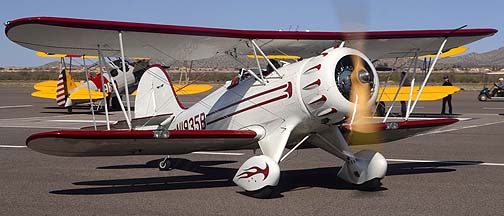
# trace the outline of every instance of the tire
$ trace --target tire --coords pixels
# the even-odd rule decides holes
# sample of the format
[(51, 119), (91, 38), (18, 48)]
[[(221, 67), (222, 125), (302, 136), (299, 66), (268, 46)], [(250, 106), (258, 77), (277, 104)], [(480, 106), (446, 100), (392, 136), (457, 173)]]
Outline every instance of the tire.
[(479, 101), (487, 101), (488, 100), (487, 96), (482, 94), (483, 95), (479, 95), (478, 98)]
[(166, 171), (171, 169), (171, 164), (170, 160), (161, 160), (158, 165), (159, 170), (162, 171)]
[(370, 180), (360, 185), (358, 185), (358, 190), (365, 191), (377, 191), (381, 190), (382, 186), (381, 179), (377, 178)]
[(254, 198), (263, 199), (267, 199), (274, 198), (274, 187), (272, 186), (267, 186), (265, 187), (255, 191), (249, 191), (245, 192), (246, 195)]

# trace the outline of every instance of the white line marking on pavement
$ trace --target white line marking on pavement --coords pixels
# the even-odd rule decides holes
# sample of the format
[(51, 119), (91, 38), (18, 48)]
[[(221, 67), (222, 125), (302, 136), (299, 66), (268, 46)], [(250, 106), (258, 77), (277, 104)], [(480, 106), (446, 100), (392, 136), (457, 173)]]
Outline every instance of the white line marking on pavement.
[(0, 128), (25, 128), (42, 129), (81, 129), (78, 127), (57, 127), (45, 126), (41, 126), (29, 125), (31, 126), (23, 125), (0, 125)]
[(494, 114), (488, 113), (464, 113), (464, 115), (474, 115), (489, 116), (498, 116), (499, 114), (492, 113)]
[(492, 110), (497, 110), (504, 109), (504, 108), (495, 108), (487, 107), (483, 107), (483, 109)]
[(22, 108), (29, 107), (33, 107), (33, 105), (14, 105), (10, 106), (0, 106), (0, 109), (13, 108)]
[[(94, 121), (92, 120), (49, 120), (48, 121), (53, 122), (57, 122), (74, 123), (91, 123)], [(106, 123), (106, 120), (96, 120), (97, 123)], [(114, 121), (110, 121), (111, 124), (115, 122)]]
[(53, 116), (40, 116), (32, 117), (18, 118), (14, 118), (0, 119), (1, 120), (23, 120), (40, 119), (44, 119), (60, 117), (66, 117), (69, 115), (55, 115)]
[(444, 130), (440, 130), (434, 131), (429, 132), (416, 135), (417, 136), (442, 133), (454, 131), (466, 129), (479, 127), (492, 125), (497, 124), (499, 124), (504, 123), (504, 121), (497, 121), (499, 122), (494, 122), (482, 124), (476, 125), (472, 125), (456, 128), (448, 129)]
[(473, 118), (456, 118), (457, 120), (462, 121), (470, 120)]
[(7, 145), (0, 145), (0, 148), (25, 148), (28, 146), (21, 146)]
[(211, 152), (200, 151), (196, 152), (192, 152), (192, 154), (199, 154), (216, 155), (222, 155), (239, 156), (244, 155), (244, 153), (240, 153), (226, 152)]
[(444, 164), (463, 165), (471, 165), (490, 166), (504, 166), (504, 163), (489, 163), (483, 162), (465, 161), (444, 161), (424, 160), (418, 160), (400, 159), (386, 159), (387, 161), (392, 162), (405, 162), (424, 163), (439, 163)]

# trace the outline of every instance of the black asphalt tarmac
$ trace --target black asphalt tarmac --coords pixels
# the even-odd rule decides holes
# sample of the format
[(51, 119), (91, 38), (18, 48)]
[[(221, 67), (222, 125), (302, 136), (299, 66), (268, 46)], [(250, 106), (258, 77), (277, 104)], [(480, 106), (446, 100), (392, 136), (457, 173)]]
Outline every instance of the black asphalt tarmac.
[[(336, 174), (342, 164), (340, 160), (319, 149), (298, 150), (281, 163), (282, 174), (278, 188), (279, 196), (269, 200), (255, 199), (243, 194), (241, 189), (230, 180), (243, 162), (254, 154), (250, 151), (232, 151), (244, 155), (222, 155), (192, 154), (175, 156), (176, 170), (160, 172), (157, 168), (157, 162), (162, 156), (99, 157), (79, 158), (68, 158), (43, 155), (24, 147), (26, 139), (31, 133), (90, 125), (91, 115), (87, 109), (74, 109), (77, 114), (67, 115), (65, 110), (55, 108), (55, 101), (30, 97), (31, 88), (0, 88), (2, 95), (0, 102), (0, 215), (7, 215), (502, 215), (504, 211), (504, 116), (497, 114), (504, 113), (504, 102), (477, 102), (477, 92), (462, 92), (455, 94), (453, 100), (455, 116), (464, 120), (430, 133), (381, 145), (369, 146), (359, 146), (356, 150), (366, 148), (380, 150), (389, 161), (389, 166), (382, 190), (374, 192), (360, 191), (337, 178)], [(419, 103), (414, 116), (440, 117), (440, 101)], [(181, 97), (183, 102), (190, 104), (198, 100), (202, 95)], [(121, 112), (113, 112), (112, 119), (121, 119)], [(98, 120), (104, 120), (105, 116), (99, 115)]]

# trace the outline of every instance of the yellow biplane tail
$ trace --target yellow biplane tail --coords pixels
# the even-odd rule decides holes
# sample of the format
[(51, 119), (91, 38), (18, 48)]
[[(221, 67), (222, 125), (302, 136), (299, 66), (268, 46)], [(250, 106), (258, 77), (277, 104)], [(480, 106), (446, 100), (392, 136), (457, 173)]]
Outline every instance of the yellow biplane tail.
[(67, 70), (63, 69), (60, 73), (58, 77), (56, 91), (56, 101), (59, 107), (66, 107), (69, 97), (69, 92), (78, 86), (76, 85), (75, 81), (72, 78), (70, 73)]

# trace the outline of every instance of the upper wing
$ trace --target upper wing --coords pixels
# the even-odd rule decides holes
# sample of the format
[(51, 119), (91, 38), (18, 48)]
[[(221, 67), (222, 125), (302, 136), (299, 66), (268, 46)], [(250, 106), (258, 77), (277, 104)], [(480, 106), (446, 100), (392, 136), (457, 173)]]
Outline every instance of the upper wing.
[(116, 130), (104, 131), (100, 130), (96, 131), (82, 130), (63, 130), (59, 131), (45, 132), (31, 135), (26, 141), (26, 145), (31, 149), (46, 154), (60, 156), (113, 156), (136, 155), (160, 155), (181, 154), (204, 150), (208, 151), (217, 150), (237, 149), (256, 144), (260, 137), (256, 132), (249, 130), (144, 130)]
[(309, 57), (320, 54), (322, 51), (343, 41), (350, 47), (359, 48), (361, 43), (366, 43), (364, 52), (372, 59), (413, 56), (416, 54), (423, 55), (436, 53), (444, 38), (449, 38), (444, 50), (446, 50), (470, 43), (496, 33), (495, 29), (425, 30), (391, 31), (357, 32), (312, 32), (240, 30), (149, 24), (92, 20), (46, 17), (32, 17), (19, 19), (7, 22), (5, 33), (9, 39), (27, 48), (48, 53), (66, 53), (76, 55), (97, 55), (97, 48), (99, 44), (105, 56), (120, 56), (119, 39), (118, 32), (122, 32), (126, 57), (146, 57), (179, 60), (193, 60), (207, 58), (227, 52), (232, 52), (238, 54), (252, 54), (251, 46), (247, 42), (251, 39), (256, 39), (258, 43), (267, 54), (276, 55), (285, 54)]

